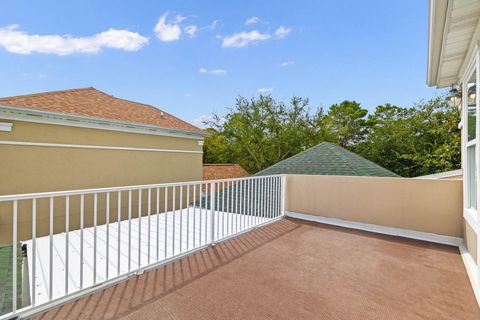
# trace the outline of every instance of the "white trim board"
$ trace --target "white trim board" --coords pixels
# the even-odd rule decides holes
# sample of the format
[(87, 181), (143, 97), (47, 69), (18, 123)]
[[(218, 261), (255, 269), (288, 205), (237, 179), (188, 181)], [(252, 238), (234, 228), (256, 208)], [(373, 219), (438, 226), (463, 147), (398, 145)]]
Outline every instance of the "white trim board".
[(464, 242), (462, 238), (440, 235), (435, 234), (404, 229), (396, 228), (357, 222), (327, 217), (287, 211), (285, 216), (299, 219), (342, 227), (360, 230), (389, 235), (402, 237), (425, 241), (454, 246), (458, 246)]
[(4, 122), (0, 122), (0, 131), (2, 131), (11, 132), (12, 130), (13, 124), (11, 123)]
[(433, 174), (415, 177), (412, 179), (438, 179), (447, 178), (451, 177), (460, 176), (463, 174), (462, 169), (457, 169), (459, 170), (452, 170), (450, 171)]
[(90, 145), (68, 144), (44, 143), (39, 142), (17, 141), (10, 141), (0, 140), (0, 145), (12, 145), (23, 146), (46, 147), (71, 148), (92, 149), (115, 150), (133, 151), (156, 152), (183, 153), (203, 154), (203, 151), (186, 150), (168, 149), (144, 148), (125, 147), (117, 146), (110, 146)]
[(463, 242), (459, 247), (460, 253), (466, 269), (468, 276), (476, 298), (479, 305), (480, 305), (480, 292), (479, 281), (478, 277), (477, 266), (473, 258), (469, 252), (468, 251), (466, 246)]
[(8, 106), (0, 104), (0, 119), (29, 122), (56, 125), (85, 128), (114, 131), (145, 134), (176, 137), (194, 139), (202, 139), (209, 135), (204, 132), (197, 132), (179, 129), (169, 128), (152, 125), (143, 124), (100, 118), (84, 116), (25, 108)]

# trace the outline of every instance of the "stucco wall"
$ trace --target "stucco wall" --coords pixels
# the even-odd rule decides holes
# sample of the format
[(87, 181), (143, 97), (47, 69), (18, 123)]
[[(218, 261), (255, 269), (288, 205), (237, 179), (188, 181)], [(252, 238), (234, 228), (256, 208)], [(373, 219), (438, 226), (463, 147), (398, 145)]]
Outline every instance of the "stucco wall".
[[(183, 153), (71, 148), (56, 147), (0, 145), (1, 162), (0, 169), (0, 195), (54, 191), (134, 185), (179, 181), (202, 181), (202, 153)], [(0, 132), (0, 140), (70, 144), (93, 145), (140, 148), (170, 149), (202, 151), (197, 139), (171, 137), (52, 125), (13, 121), (4, 121), (13, 123), (13, 132)], [(31, 234), (31, 204), (21, 202), (19, 206), (19, 240), (28, 238)], [(11, 204), (0, 204), (0, 243), (7, 243), (11, 237)], [(39, 201), (38, 206), (37, 232), (39, 236), (47, 234), (48, 228), (48, 203)], [(63, 231), (65, 226), (64, 199), (57, 199), (55, 205), (55, 233)], [(79, 226), (79, 200), (72, 196), (70, 217), (72, 230)], [(86, 199), (85, 214), (85, 226), (92, 225), (92, 199)], [(104, 220), (104, 201), (99, 197), (99, 224)], [(123, 218), (126, 218), (126, 195), (123, 195)], [(142, 201), (146, 207), (146, 192)], [(112, 211), (117, 203), (112, 199)], [(137, 202), (134, 198), (134, 208)]]
[(418, 231), (457, 237), (463, 237), (462, 198), (462, 180), (443, 180), (421, 179), (366, 177), (325, 176), (290, 175), (287, 177), (286, 202), (286, 210), (303, 213), (378, 225)]
[(463, 222), (464, 230), (464, 234), (465, 244), (467, 248), (468, 251), (472, 257), (474, 261), (478, 263), (477, 250), (477, 237), (475, 232), (466, 221)]
[[(0, 195), (10, 194), (104, 187), (180, 181), (202, 180), (202, 153), (180, 153), (68, 148), (0, 145), (1, 164), (0, 171)], [(13, 121), (5, 121), (13, 123), (13, 132), (0, 132), (0, 140), (53, 143), (128, 147), (139, 148), (172, 149), (202, 151), (202, 146), (198, 146), (198, 140), (192, 139), (120, 132), (63, 126)]]

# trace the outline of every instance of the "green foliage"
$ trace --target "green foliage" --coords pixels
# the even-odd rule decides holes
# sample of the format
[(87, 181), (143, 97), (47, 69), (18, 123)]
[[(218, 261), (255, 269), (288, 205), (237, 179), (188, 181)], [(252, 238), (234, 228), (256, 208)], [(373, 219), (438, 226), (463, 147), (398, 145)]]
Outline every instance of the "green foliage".
[(440, 98), (422, 102), (411, 108), (403, 108), (388, 104), (377, 107), (374, 113), (370, 115), (356, 101), (346, 101), (332, 105), (326, 114), (321, 108), (311, 115), (308, 99), (293, 97), (288, 105), (277, 101), (270, 96), (261, 96), (257, 99), (248, 100), (242, 97), (237, 98), (235, 105), (224, 118), (214, 115), (213, 120), (207, 123), (210, 136), (204, 140), (204, 163), (238, 163), (251, 173), (257, 172), (323, 141), (336, 143), (353, 151), (402, 176), (416, 176), (460, 168), (460, 132), (458, 128), (459, 114), (455, 108), (449, 106)]
[(460, 167), (461, 160), (460, 151), (460, 132), (458, 125), (460, 118), (459, 112), (455, 107), (449, 106), (439, 97), (426, 102), (422, 102), (411, 108), (401, 108), (387, 104), (383, 106), (378, 106), (373, 114), (368, 117), (371, 128), (366, 141), (356, 146), (357, 153), (396, 173), (406, 177), (412, 177), (456, 169)]
[(328, 133), (331, 142), (334, 142), (343, 147), (351, 147), (365, 139), (368, 128), (366, 118), (368, 111), (360, 107), (360, 104), (355, 101), (344, 101), (341, 103), (332, 105), (327, 114), (323, 119), (322, 123)]
[(261, 96), (258, 100), (253, 99), (249, 100), (241, 97), (237, 98), (235, 106), (222, 120), (217, 114), (213, 120), (207, 123), (211, 128), (208, 132), (213, 134), (205, 140), (204, 158), (208, 163), (236, 162), (250, 172), (256, 172), (268, 167), (275, 163), (291, 156), (313, 145), (310, 141), (313, 135), (312, 116), (308, 113), (308, 100), (296, 97), (292, 98), (288, 106), (281, 102), (277, 102), (271, 96)]

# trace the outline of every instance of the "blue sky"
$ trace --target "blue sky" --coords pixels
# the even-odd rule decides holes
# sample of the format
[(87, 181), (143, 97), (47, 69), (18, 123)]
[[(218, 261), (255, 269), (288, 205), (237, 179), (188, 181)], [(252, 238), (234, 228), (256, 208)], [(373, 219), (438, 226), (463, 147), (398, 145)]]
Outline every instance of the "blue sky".
[(2, 78), (0, 96), (6, 96), (92, 86), (115, 96), (151, 104), (191, 122), (201, 116), (216, 112), (222, 114), (233, 105), (237, 96), (253, 97), (263, 90), (282, 100), (288, 100), (294, 95), (310, 98), (312, 108), (329, 106), (347, 99), (356, 100), (369, 110), (387, 102), (410, 107), (414, 102), (431, 97), (439, 92), (425, 85), (427, 50), (427, 0), (416, 0), (272, 1), (257, 0), (203, 1), (48, 1), (4, 0), (0, 2), (0, 67)]

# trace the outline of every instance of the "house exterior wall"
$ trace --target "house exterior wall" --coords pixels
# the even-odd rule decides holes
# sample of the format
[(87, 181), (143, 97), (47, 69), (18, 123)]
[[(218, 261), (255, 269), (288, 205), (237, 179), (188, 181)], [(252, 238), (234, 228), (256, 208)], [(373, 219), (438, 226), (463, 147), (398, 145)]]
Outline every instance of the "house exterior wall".
[(0, 145), (0, 152), (2, 159), (0, 170), (1, 181), (0, 186), (0, 195), (91, 188), (95, 188), (168, 182), (202, 180), (202, 146), (194, 139), (160, 136), (54, 125), (15, 121), (7, 121), (13, 124), (13, 130), (9, 132), (0, 132), (0, 141), (32, 142), (41, 143), (125, 147), (132, 148), (169, 149), (195, 151), (199, 153), (186, 153), (78, 148), (47, 146)]
[(465, 244), (468, 251), (472, 257), (475, 262), (478, 263), (477, 250), (477, 237), (475, 232), (469, 224), (465, 221), (464, 222), (464, 234)]
[(366, 177), (295, 175), (287, 175), (286, 210), (289, 211), (334, 218), (345, 220), (450, 236), (463, 237), (462, 200), (462, 180), (445, 180), (421, 179)]
[[(192, 181), (202, 181), (202, 147), (198, 142), (202, 138), (194, 139), (83, 128), (16, 121), (2, 120), (13, 124), (13, 130), (9, 132), (0, 131), (0, 195), (31, 193), (134, 185), (155, 184), (167, 182)], [(49, 146), (15, 145), (3, 144), (14, 141), (58, 144), (158, 149), (172, 149), (196, 152), (192, 153), (98, 149)], [(31, 238), (31, 203), (19, 202), (18, 240), (26, 240)], [(0, 203), (0, 244), (10, 243), (12, 229), (11, 204)], [(37, 216), (37, 236), (47, 235), (49, 228), (48, 199), (38, 201)], [(65, 204), (55, 201), (55, 218), (54, 233), (63, 232), (65, 227)], [(72, 197), (70, 214), (71, 230), (79, 227), (79, 199)], [(91, 226), (93, 222), (93, 201), (87, 197), (85, 201), (85, 227)], [(105, 220), (104, 210), (105, 204), (102, 196), (98, 199), (99, 225)], [(122, 219), (127, 219), (127, 208), (126, 195), (122, 197)], [(146, 192), (142, 195), (144, 208), (146, 208)], [(138, 200), (134, 194), (132, 206), (136, 207)]]

